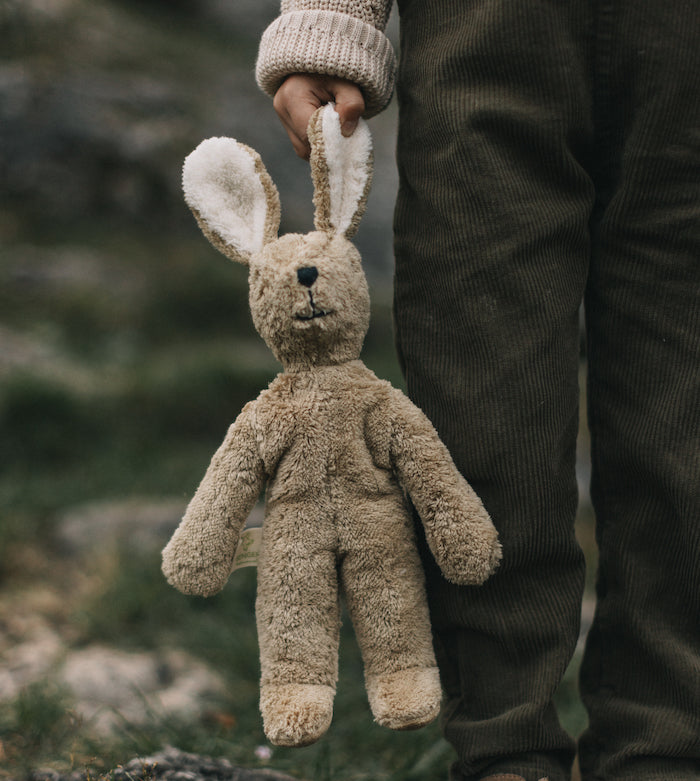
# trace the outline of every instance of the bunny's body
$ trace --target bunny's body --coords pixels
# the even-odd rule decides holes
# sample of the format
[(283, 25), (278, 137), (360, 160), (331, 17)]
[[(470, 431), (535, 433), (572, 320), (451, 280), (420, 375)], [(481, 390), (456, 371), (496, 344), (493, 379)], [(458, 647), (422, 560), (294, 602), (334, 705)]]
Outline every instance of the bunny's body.
[[(271, 703), (279, 698), (281, 683), (297, 703), (305, 697), (321, 700), (319, 727), (324, 730), (329, 723), (337, 673), (339, 590), (343, 591), (366, 664), (367, 685), (375, 717), (383, 725), (399, 727), (420, 726), (436, 716), (441, 689), (432, 650), (429, 621), (423, 591), (423, 580), (408, 505), (391, 467), (391, 413), (398, 392), (372, 374), (360, 361), (278, 377), (252, 408), (264, 444), (261, 455), (266, 473), (274, 475), (267, 487), (262, 552), (258, 573), (257, 619), (262, 661), (262, 699), (268, 734), (274, 742), (286, 742), (287, 714), (280, 714), (282, 726), (274, 729), (276, 709)], [(398, 700), (388, 702), (381, 688), (388, 676), (403, 671), (405, 677), (403, 698), (409, 698), (409, 707), (397, 707)], [(314, 728), (304, 742), (317, 734)]]
[[(216, 245), (250, 266), (250, 306), (256, 327), (286, 369), (238, 417), (215, 456), (178, 529), (163, 553), (163, 570), (171, 583), (186, 593), (213, 594), (225, 585), (244, 522), (263, 489), (267, 491), (256, 609), (261, 656), (261, 706), (267, 738), (279, 745), (304, 745), (317, 739), (330, 725), (338, 664), (339, 594), (344, 593), (363, 657), (370, 704), (377, 722), (399, 730), (421, 726), (437, 716), (442, 692), (433, 652), (423, 575), (415, 543), (409, 496), (421, 517), (431, 549), (447, 578), (459, 583), (481, 583), (494, 569), (501, 554), (496, 532), (477, 496), (457, 470), (429, 421), (402, 393), (378, 378), (358, 359), (369, 319), (369, 297), (359, 255), (347, 236), (355, 227), (368, 185), (368, 177), (338, 194), (338, 176), (326, 159), (341, 135), (331, 106), (317, 116), (310, 132), (316, 151), (314, 174), (319, 232), (273, 238), (279, 213), (271, 183), (254, 152), (229, 140), (213, 139), (216, 151), (230, 155), (213, 170), (208, 156), (206, 177), (197, 169), (188, 199), (205, 232)], [(244, 219), (226, 236), (232, 220), (211, 205), (210, 182), (220, 186), (227, 159), (254, 177), (220, 193)], [(241, 204), (240, 190), (254, 199), (252, 209)], [(258, 225), (257, 233), (244, 233), (250, 224)], [(357, 178), (356, 158), (349, 171)]]

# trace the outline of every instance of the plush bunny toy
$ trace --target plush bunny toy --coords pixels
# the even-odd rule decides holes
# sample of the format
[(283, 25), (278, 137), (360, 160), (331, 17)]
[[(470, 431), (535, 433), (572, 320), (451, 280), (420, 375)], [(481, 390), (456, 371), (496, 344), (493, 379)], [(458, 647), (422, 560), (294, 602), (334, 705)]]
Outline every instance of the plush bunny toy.
[(331, 105), (315, 113), (309, 126), (316, 232), (278, 237), (280, 198), (257, 153), (231, 139), (215, 138), (203, 142), (184, 162), (184, 194), (204, 233), (226, 256), (249, 266), (250, 306), (255, 326), (285, 369), (258, 398), (245, 406), (212, 461), (176, 532), (163, 552), (163, 570), (170, 583), (186, 594), (212, 595), (226, 584), (243, 525), (265, 485), (266, 501), (256, 611), (261, 659), (261, 709), (267, 738), (276, 745), (301, 746), (317, 740), (330, 725), (338, 666), (339, 592), (343, 592), (363, 657), (368, 697), (376, 722), (396, 730), (420, 727), (434, 719), (440, 707), (441, 688), (433, 651), (422, 569), (416, 547), (409, 497), (420, 515), (431, 550), (447, 579), (460, 584), (480, 584), (492, 573), (501, 556), (497, 534), (481, 502), (458, 471), (429, 421), (406, 396), (368, 370), (358, 358), (369, 320), (369, 295), (359, 255), (351, 241), (365, 205), (372, 169), (371, 137), (364, 122), (349, 139), (341, 135), (338, 116)]

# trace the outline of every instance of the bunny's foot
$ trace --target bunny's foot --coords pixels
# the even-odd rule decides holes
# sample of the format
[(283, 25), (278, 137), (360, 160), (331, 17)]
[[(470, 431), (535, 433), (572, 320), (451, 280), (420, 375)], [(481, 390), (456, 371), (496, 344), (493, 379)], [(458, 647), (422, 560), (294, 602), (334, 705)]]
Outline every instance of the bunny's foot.
[(396, 730), (407, 730), (420, 728), (434, 720), (439, 713), (442, 693), (438, 670), (436, 667), (423, 668), (418, 667), (381, 675), (368, 676), (367, 688), (370, 705), (376, 721), (381, 725)]
[(325, 685), (289, 683), (291, 684), (267, 684), (262, 686), (260, 696), (260, 707), (263, 718), (265, 735), (273, 745), (299, 747), (308, 745), (319, 739), (327, 730), (331, 723), (335, 691), (333, 687)]

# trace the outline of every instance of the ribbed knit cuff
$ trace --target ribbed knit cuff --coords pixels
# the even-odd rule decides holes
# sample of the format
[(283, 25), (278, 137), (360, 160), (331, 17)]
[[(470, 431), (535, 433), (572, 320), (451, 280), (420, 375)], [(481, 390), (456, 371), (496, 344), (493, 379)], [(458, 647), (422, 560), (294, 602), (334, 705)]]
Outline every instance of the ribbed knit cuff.
[(256, 78), (261, 89), (272, 97), (285, 78), (292, 73), (319, 73), (344, 78), (357, 84), (362, 88), (366, 104), (366, 116), (376, 115), (386, 106), (392, 96), (396, 67), (396, 59), (392, 46), (384, 34), (372, 26), (346, 14), (330, 11), (296, 11), (282, 15), (269, 26), (262, 37), (256, 68)]

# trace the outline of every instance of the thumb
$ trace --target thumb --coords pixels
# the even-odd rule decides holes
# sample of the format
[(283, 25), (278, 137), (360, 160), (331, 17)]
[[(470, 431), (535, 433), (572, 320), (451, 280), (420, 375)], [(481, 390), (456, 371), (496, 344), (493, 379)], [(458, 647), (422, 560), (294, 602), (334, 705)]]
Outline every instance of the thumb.
[(335, 102), (335, 110), (339, 115), (342, 135), (346, 137), (352, 135), (361, 117), (365, 110), (365, 102), (361, 91), (358, 86), (350, 82), (339, 82), (336, 87), (334, 96)]

